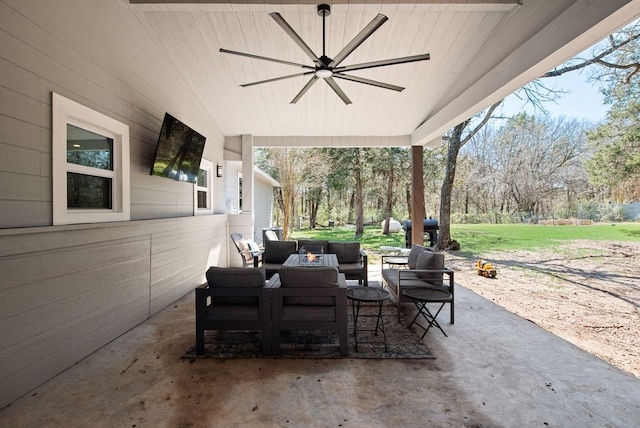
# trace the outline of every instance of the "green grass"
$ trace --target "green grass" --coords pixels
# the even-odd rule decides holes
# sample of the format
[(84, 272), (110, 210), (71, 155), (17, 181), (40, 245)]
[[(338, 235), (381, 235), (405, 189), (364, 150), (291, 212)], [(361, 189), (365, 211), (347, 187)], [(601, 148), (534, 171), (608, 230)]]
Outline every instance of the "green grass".
[(578, 225), (558, 225), (508, 224), (495, 225), (491, 224), (461, 225), (452, 225), (451, 231), (452, 237), (460, 243), (462, 252), (477, 253), (489, 251), (530, 250), (555, 247), (576, 240), (601, 241), (605, 240), (616, 241), (631, 241), (640, 242), (640, 223), (619, 223), (614, 225), (610, 224)]
[[(460, 256), (469, 256), (497, 251), (547, 249), (560, 246), (574, 240), (584, 240), (599, 241), (603, 240), (616, 241), (631, 241), (640, 242), (640, 223), (616, 223), (618, 224), (566, 225), (499, 224), (476, 224), (452, 225), (451, 230), (452, 239), (458, 240), (461, 247)], [(360, 239), (356, 239), (354, 228), (341, 227), (326, 229), (296, 231), (291, 235), (291, 239), (317, 239), (343, 241), (359, 241), (362, 247), (369, 252), (378, 253), (380, 246), (387, 246), (404, 247), (404, 232), (397, 233), (390, 236), (383, 235), (379, 226), (365, 227), (365, 233)]]

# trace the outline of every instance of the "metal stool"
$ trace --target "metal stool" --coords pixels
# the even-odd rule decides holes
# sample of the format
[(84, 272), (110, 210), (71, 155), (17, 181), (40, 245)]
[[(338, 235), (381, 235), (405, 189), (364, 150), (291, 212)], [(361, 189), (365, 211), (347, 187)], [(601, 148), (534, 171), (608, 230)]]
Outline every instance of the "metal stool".
[[(418, 311), (414, 318), (408, 326), (410, 328), (414, 323), (425, 330), (421, 338), (423, 338), (432, 326), (437, 328), (447, 337), (447, 335), (440, 325), (436, 320), (436, 318), (444, 306), (445, 303), (451, 302), (453, 296), (449, 291), (431, 288), (408, 288), (403, 291), (403, 294), (411, 299), (415, 305)], [(441, 303), (441, 304), (434, 316), (427, 307), (427, 303)], [(421, 314), (428, 323), (426, 327), (416, 321)]]
[[(372, 331), (376, 336), (379, 330), (383, 336), (383, 341), (379, 341), (359, 342), (362, 343), (384, 343), (385, 347), (385, 352), (388, 351), (384, 326), (384, 320), (382, 316), (382, 310), (383, 302), (390, 298), (390, 293), (386, 290), (381, 288), (367, 287), (355, 287), (347, 289), (347, 298), (351, 300), (352, 304), (352, 310), (354, 322), (354, 334), (356, 353), (358, 350), (358, 339), (357, 332)], [(360, 315), (360, 307), (362, 302), (369, 302), (378, 303), (378, 311), (377, 315)], [(357, 325), (359, 317), (377, 317), (375, 329), (358, 329)]]

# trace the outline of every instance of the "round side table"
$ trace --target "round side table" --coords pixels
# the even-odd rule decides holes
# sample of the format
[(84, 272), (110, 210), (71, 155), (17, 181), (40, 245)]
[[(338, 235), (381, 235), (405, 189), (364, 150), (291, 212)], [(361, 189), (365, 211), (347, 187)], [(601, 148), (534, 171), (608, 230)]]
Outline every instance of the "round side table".
[[(414, 323), (424, 329), (424, 332), (421, 338), (425, 338), (424, 337), (431, 327), (436, 327), (447, 337), (447, 335), (440, 325), (436, 320), (436, 318), (444, 306), (444, 304), (452, 301), (453, 296), (449, 291), (441, 289), (429, 288), (408, 288), (403, 290), (403, 294), (411, 299), (419, 311), (409, 325), (409, 329)], [(434, 316), (427, 307), (427, 303), (440, 303), (440, 306)], [(421, 314), (428, 324), (426, 327), (416, 321)]]
[[(384, 343), (385, 351), (388, 351), (384, 326), (384, 320), (382, 316), (382, 307), (384, 302), (390, 298), (390, 293), (386, 290), (381, 288), (367, 287), (352, 287), (347, 290), (347, 298), (351, 300), (352, 306), (352, 311), (354, 323), (354, 334), (356, 353), (358, 350), (358, 338), (357, 333), (369, 331), (377, 335), (378, 331), (382, 332), (383, 341), (377, 341), (359, 342), (362, 343)], [(358, 321), (359, 317), (376, 317), (376, 325), (374, 329), (358, 329)], [(378, 310), (377, 314), (371, 315), (366, 315), (360, 314), (361, 303), (378, 303)]]

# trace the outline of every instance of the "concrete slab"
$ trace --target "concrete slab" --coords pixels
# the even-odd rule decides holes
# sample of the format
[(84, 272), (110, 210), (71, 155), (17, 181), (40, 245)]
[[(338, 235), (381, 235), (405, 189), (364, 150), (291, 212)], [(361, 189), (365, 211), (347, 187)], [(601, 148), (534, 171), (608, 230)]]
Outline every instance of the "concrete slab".
[[(434, 360), (403, 361), (385, 360), (199, 360), (191, 362), (179, 358), (194, 340), (194, 294), (190, 294), (14, 403), (0, 412), (0, 426), (15, 427), (87, 427), (187, 427), (229, 426), (292, 427), (364, 427), (382, 426), (405, 427), (490, 427), (537, 426), (624, 427), (637, 426), (640, 419), (640, 379), (626, 373), (462, 287), (457, 286), (456, 325), (448, 324), (448, 312), (444, 309), (439, 318), (449, 337), (445, 337), (437, 330), (431, 330), (425, 337), (426, 344), (438, 357)], [(372, 286), (380, 279), (373, 274)]]

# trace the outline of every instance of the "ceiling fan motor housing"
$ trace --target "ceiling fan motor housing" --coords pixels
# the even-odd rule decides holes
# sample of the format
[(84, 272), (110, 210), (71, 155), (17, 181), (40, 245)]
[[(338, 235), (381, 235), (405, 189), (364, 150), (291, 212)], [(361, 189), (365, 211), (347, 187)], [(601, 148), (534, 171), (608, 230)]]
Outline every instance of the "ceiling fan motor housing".
[(324, 17), (329, 16), (331, 12), (331, 8), (330, 5), (326, 4), (319, 4), (317, 7), (317, 14), (320, 16)]

